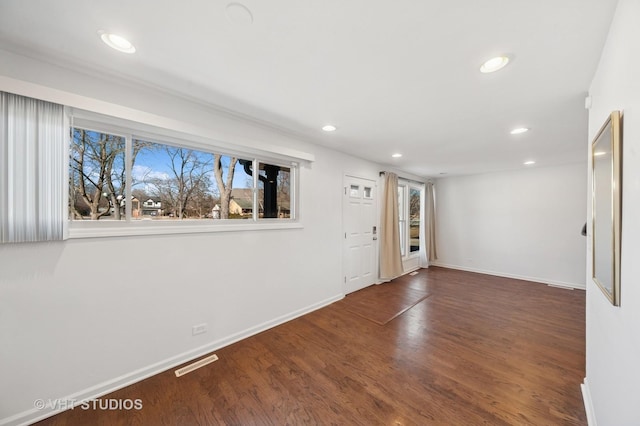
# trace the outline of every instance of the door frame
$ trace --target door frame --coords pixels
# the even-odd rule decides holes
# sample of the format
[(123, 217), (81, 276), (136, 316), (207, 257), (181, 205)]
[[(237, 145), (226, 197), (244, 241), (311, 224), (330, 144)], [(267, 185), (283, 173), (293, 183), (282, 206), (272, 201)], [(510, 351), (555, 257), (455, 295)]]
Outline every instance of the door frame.
[[(342, 272), (341, 283), (343, 295), (347, 295), (347, 286), (346, 279), (348, 272), (347, 257), (345, 239), (346, 239), (345, 218), (345, 203), (347, 199), (346, 194), (348, 186), (348, 179), (352, 178), (359, 179), (371, 182), (372, 186), (372, 190), (375, 195), (373, 200), (374, 218), (374, 222), (379, 236), (380, 224), (379, 199), (380, 195), (379, 187), (380, 181), (379, 177), (366, 177), (356, 173), (344, 172), (342, 181), (341, 206), (341, 238)], [(373, 244), (373, 271), (374, 276), (372, 284), (380, 284), (379, 273), (379, 246), (377, 237)]]

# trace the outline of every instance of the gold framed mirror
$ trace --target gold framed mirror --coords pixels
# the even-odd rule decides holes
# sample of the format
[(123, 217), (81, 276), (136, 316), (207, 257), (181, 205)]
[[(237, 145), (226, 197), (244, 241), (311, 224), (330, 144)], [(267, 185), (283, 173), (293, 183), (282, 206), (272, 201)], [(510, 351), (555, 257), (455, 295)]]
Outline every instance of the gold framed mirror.
[(592, 143), (591, 149), (592, 171), (592, 278), (605, 295), (614, 306), (620, 306), (620, 242), (621, 220), (621, 196), (622, 192), (621, 171), (622, 161), (621, 154), (621, 111), (613, 111), (601, 128)]

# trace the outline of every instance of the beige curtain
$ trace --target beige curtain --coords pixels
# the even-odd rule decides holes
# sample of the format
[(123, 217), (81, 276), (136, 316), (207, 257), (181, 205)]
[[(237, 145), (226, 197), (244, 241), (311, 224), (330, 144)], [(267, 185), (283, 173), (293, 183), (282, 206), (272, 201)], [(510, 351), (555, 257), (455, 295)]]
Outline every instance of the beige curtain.
[(426, 211), (425, 218), (425, 233), (424, 237), (427, 249), (427, 254), (429, 263), (437, 259), (436, 236), (435, 198), (434, 187), (433, 182), (428, 182), (426, 185), (426, 198), (425, 207)]
[(391, 280), (403, 274), (403, 270), (400, 243), (398, 201), (398, 178), (395, 173), (385, 172), (385, 179), (382, 202), (380, 238), (380, 280)]

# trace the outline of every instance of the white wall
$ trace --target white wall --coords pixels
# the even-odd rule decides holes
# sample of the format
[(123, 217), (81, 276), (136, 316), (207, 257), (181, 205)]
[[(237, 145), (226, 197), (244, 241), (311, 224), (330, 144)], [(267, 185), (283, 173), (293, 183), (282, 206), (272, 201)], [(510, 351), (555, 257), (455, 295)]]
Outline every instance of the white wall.
[(579, 234), (586, 219), (586, 174), (584, 162), (556, 167), (533, 167), (515, 171), (443, 178), (436, 181), (436, 201), (438, 265), (565, 286), (585, 288), (585, 237)]
[[(622, 110), (624, 114), (623, 143), (621, 283), (621, 307), (613, 307), (590, 278), (587, 282), (587, 350), (585, 390), (586, 404), (591, 412), (590, 424), (607, 425), (640, 425), (640, 201), (640, 2), (636, 0), (620, 0), (601, 59), (590, 89), (592, 104), (589, 114), (589, 144), (612, 110)], [(587, 274), (591, 278), (591, 249), (589, 243)]]
[[(154, 121), (183, 127), (198, 126), (220, 141), (263, 147), (271, 145), (308, 152), (316, 157), (314, 162), (301, 168), (301, 214), (304, 227), (300, 229), (161, 236), (86, 239), (54, 243), (0, 245), (0, 424), (14, 424), (35, 419), (47, 412), (34, 409), (34, 399), (81, 399), (103, 393), (194, 357), (343, 297), (341, 220), (342, 180), (345, 172), (376, 180), (380, 166), (294, 139), (275, 130), (221, 114), (185, 100), (141, 88), (124, 86), (3, 52), (0, 56), (0, 90), (12, 91), (10, 78), (26, 80), (65, 91), (62, 95), (72, 99), (76, 93), (88, 97), (81, 101), (101, 111), (123, 111), (122, 106), (133, 108), (131, 115), (157, 114)], [(208, 323), (208, 333), (191, 336), (193, 324)], [(47, 88), (35, 92), (50, 93)]]

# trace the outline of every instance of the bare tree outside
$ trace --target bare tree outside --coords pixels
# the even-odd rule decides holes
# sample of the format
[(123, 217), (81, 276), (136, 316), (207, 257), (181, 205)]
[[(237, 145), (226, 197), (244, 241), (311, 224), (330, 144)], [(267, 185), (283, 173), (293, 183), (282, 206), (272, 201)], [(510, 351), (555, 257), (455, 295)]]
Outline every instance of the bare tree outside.
[[(129, 171), (125, 166), (125, 137), (105, 133), (74, 128), (70, 147), (69, 188), (69, 218), (94, 220), (105, 219), (119, 220), (124, 219), (127, 203), (131, 203), (132, 219), (165, 219), (210, 218), (214, 216), (224, 219), (250, 217), (253, 207), (247, 204), (246, 197), (238, 198), (236, 203), (232, 203), (234, 178), (241, 179), (243, 173), (237, 173), (238, 158), (225, 155), (134, 139), (132, 143), (132, 165)], [(124, 194), (128, 172), (132, 183), (131, 194)], [(283, 195), (288, 199), (288, 183), (283, 182)], [(252, 185), (252, 181), (240, 189), (246, 192)]]
[(191, 204), (197, 204), (202, 208), (204, 204), (202, 198), (208, 195), (211, 199), (209, 187), (211, 183), (208, 175), (211, 171), (211, 162), (210, 155), (189, 149), (160, 145), (161, 149), (166, 153), (171, 174), (168, 178), (157, 177), (149, 179), (154, 195), (162, 200), (164, 212), (169, 212), (179, 219), (189, 218), (188, 209)]
[[(125, 137), (77, 128), (72, 128), (72, 139), (70, 148), (69, 187), (69, 204), (70, 216), (74, 219), (86, 219), (97, 220), (108, 217), (115, 220), (122, 220), (125, 210), (125, 206), (128, 201), (125, 195), (126, 172), (125, 167)], [(143, 142), (133, 146), (132, 153), (132, 164), (134, 164), (138, 153), (149, 144)], [(137, 183), (133, 178), (133, 184)]]
[(282, 167), (278, 176), (277, 181), (278, 218), (291, 218), (291, 169), (289, 168)]
[(81, 129), (73, 128), (70, 152), (70, 197), (69, 204), (70, 212), (74, 218), (81, 219), (88, 215), (91, 220), (97, 220), (114, 212), (114, 219), (120, 219), (120, 202), (124, 196), (124, 159), (125, 141), (123, 137)]
[(211, 183), (208, 175), (206, 180), (196, 187), (191, 198), (187, 204), (186, 209), (186, 217), (203, 219), (212, 217), (212, 212), (217, 200), (213, 195), (211, 189)]
[(420, 246), (420, 212), (421, 190), (411, 187), (409, 189), (409, 214), (410, 236), (410, 251), (413, 252), (418, 251)]
[(214, 175), (219, 193), (220, 205), (220, 219), (229, 219), (229, 209), (231, 198), (231, 194), (233, 186), (233, 180), (235, 171), (235, 167), (238, 160), (236, 157), (231, 157), (227, 169), (226, 181), (223, 177), (222, 155), (218, 154), (213, 154), (214, 162)]

